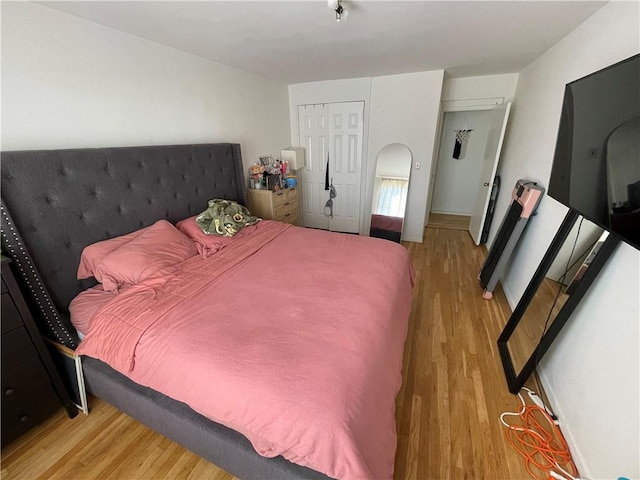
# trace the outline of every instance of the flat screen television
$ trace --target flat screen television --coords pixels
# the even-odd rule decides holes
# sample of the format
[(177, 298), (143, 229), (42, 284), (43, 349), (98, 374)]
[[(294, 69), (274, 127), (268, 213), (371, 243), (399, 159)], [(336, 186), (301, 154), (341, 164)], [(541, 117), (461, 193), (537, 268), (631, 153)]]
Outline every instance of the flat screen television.
[(640, 250), (640, 54), (632, 57), (566, 85), (558, 135), (548, 191), (549, 195), (615, 235)]

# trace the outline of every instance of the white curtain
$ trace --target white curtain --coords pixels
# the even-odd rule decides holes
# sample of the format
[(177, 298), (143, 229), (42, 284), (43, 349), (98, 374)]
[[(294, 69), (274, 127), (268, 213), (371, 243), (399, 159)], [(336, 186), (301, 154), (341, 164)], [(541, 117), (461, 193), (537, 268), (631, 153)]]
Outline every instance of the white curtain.
[(403, 217), (405, 211), (408, 188), (408, 180), (404, 179), (379, 177), (375, 179), (379, 181), (376, 186), (377, 200), (374, 212), (375, 214), (398, 217)]

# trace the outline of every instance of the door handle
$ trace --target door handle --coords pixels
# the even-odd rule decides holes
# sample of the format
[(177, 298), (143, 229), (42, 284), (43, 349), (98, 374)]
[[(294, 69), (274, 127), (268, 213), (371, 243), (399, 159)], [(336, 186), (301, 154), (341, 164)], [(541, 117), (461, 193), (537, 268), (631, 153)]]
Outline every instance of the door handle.
[(483, 186), (488, 187), (489, 186), (489, 182), (485, 182), (484, 181)]

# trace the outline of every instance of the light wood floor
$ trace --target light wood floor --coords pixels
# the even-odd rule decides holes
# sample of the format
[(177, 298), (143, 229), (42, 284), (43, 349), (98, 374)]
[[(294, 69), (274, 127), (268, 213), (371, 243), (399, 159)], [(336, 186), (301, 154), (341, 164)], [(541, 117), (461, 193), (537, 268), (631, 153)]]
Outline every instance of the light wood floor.
[[(397, 400), (397, 419), (399, 435), (395, 472), (395, 479), (519, 479), (529, 478), (520, 459), (505, 440), (498, 419), (501, 411), (517, 409), (516, 397), (508, 392), (495, 342), (510, 313), (503, 292), (498, 287), (491, 301), (483, 300), (477, 278), (485, 253), (483, 248), (474, 246), (467, 232), (441, 229), (426, 229), (424, 244), (407, 243), (417, 273), (409, 334), (405, 350), (404, 382)], [(62, 411), (2, 451), (2, 479), (202, 479), (233, 480), (233, 477), (98, 400), (92, 399), (92, 414), (68, 420)]]
[(469, 226), (470, 218), (469, 216), (430, 213), (427, 228), (449, 229), (458, 230), (468, 230)]

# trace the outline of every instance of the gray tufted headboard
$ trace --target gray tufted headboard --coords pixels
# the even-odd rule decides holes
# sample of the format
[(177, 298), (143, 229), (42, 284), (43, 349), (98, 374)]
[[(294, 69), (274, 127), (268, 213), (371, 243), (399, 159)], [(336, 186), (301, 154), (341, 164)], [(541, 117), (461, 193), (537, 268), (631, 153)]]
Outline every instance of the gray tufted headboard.
[(40, 315), (42, 333), (72, 348), (77, 345), (77, 338), (68, 316), (68, 303), (82, 290), (92, 285), (95, 281), (77, 281), (76, 274), (82, 249), (89, 244), (133, 231), (162, 219), (175, 222), (204, 210), (210, 198), (227, 198), (247, 205), (240, 145), (228, 144), (212, 144), (6, 152), (1, 153), (2, 207), (2, 252), (12, 258), (23, 283)]

